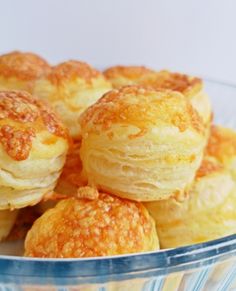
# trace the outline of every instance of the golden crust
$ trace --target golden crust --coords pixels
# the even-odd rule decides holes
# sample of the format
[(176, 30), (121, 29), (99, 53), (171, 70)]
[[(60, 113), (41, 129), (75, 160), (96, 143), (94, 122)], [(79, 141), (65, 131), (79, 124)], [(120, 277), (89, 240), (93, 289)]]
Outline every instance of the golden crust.
[(44, 130), (49, 132), (54, 135), (68, 139), (68, 135), (67, 131), (53, 111), (45, 104), (41, 101), (37, 100), (28, 93), (21, 91), (0, 91), (0, 142), (5, 150), (11, 158), (20, 161), (28, 158), (32, 145), (33, 140), (36, 136), (36, 134)]
[(185, 74), (175, 73), (165, 70), (158, 72), (150, 69), (143, 66), (114, 66), (104, 71), (104, 75), (110, 80), (115, 88), (118, 88), (125, 85), (130, 85), (130, 81), (133, 84), (152, 87), (154, 89), (168, 89), (180, 92), (186, 95), (192, 95), (201, 90), (203, 86), (202, 79), (195, 77), (191, 77)]
[(155, 80), (156, 76), (156, 72), (150, 69), (143, 66), (115, 66), (107, 69), (104, 72), (105, 77), (109, 80), (110, 80), (114, 88), (118, 88), (127, 85), (135, 84), (144, 85), (151, 85), (151, 82)]
[(227, 160), (236, 157), (236, 132), (230, 129), (217, 126), (213, 125), (211, 128), (211, 131), (206, 151), (208, 155), (216, 157), (219, 161), (223, 163)]
[(144, 87), (150, 87), (156, 90), (167, 89), (179, 92), (188, 97), (192, 105), (198, 112), (203, 119), (206, 126), (209, 127), (212, 117), (212, 112), (211, 105), (209, 99), (207, 95), (203, 89), (203, 81), (199, 78), (186, 75), (185, 74), (175, 73), (165, 70), (157, 72), (144, 67), (124, 66), (118, 66), (107, 69), (104, 73), (107, 78), (112, 84), (114, 88), (119, 88), (126, 85), (140, 85)]
[(164, 70), (157, 73), (157, 77), (153, 85), (156, 88), (160, 88), (169, 89), (180, 92), (186, 96), (192, 96), (198, 92), (203, 88), (203, 83), (201, 79), (196, 77), (191, 77), (187, 75), (178, 73), (173, 73), (166, 70)]
[(215, 158), (216, 158), (221, 165), (229, 171), (235, 181), (236, 179), (236, 133), (234, 130), (215, 125), (213, 126), (212, 126), (208, 143), (206, 150), (206, 154)]
[(78, 78), (80, 78), (89, 83), (92, 79), (96, 78), (102, 74), (87, 64), (88, 63), (77, 61), (72, 60), (60, 64), (52, 68), (51, 72), (47, 75), (47, 77), (53, 84), (58, 85), (62, 84), (67, 81), (72, 81)]
[(117, 198), (101, 192), (98, 199), (91, 200), (70, 198), (59, 202), (55, 208), (47, 211), (36, 221), (26, 237), (25, 244), (25, 255), (35, 257), (58, 257), (62, 258), (77, 257), (89, 257), (121, 254), (138, 252), (155, 250), (159, 248), (158, 239), (155, 229), (154, 223), (147, 211), (141, 203), (137, 203)]
[(113, 78), (121, 75), (134, 80), (139, 78), (148, 73), (154, 73), (156, 72), (152, 70), (143, 66), (115, 66), (109, 68), (104, 71), (104, 75), (108, 78)]
[(42, 58), (35, 54), (31, 53), (26, 53), (15, 51), (10, 53), (0, 56), (0, 76), (8, 79), (13, 77), (23, 81), (29, 81), (37, 79), (50, 70), (50, 65)]
[(140, 130), (140, 134), (131, 136), (129, 138), (134, 138), (144, 134), (149, 126), (168, 124), (170, 126), (175, 126), (181, 131), (191, 128), (204, 135), (205, 130), (201, 118), (182, 94), (168, 90), (161, 90), (157, 91), (150, 88), (145, 88), (138, 86), (125, 86), (118, 90), (113, 90), (109, 92), (83, 113), (80, 120), (82, 129), (86, 130), (89, 125), (91, 131), (98, 127), (105, 131), (110, 129), (113, 124), (127, 124), (137, 126)]
[(218, 164), (214, 158), (207, 157), (209, 158), (204, 158), (199, 169), (198, 170), (196, 174), (196, 179), (204, 177), (208, 175), (210, 175), (216, 172), (221, 171), (224, 169), (223, 164), (222, 166), (219, 162)]
[(88, 65), (88, 64), (76, 61), (68, 61), (53, 67), (49, 74), (36, 81), (33, 92), (37, 96), (42, 99), (47, 100), (61, 116), (64, 123), (68, 128), (73, 139), (80, 140), (80, 127), (77, 121), (81, 113), (89, 106), (95, 102), (106, 92), (111, 89), (111, 85), (102, 74)]

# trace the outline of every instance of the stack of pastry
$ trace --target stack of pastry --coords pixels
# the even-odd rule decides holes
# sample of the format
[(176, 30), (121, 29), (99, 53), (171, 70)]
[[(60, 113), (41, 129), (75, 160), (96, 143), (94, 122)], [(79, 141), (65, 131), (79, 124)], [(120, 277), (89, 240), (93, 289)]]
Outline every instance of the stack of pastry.
[(25, 239), (25, 255), (36, 257), (84, 257), (113, 255), (149, 251), (201, 242), (234, 233), (236, 218), (233, 211), (235, 199), (236, 135), (233, 131), (212, 125), (212, 112), (209, 99), (203, 88), (203, 83), (201, 79), (180, 74), (163, 71), (158, 72), (144, 67), (112, 67), (101, 73), (85, 63), (77, 61), (69, 61), (52, 67), (37, 55), (14, 52), (0, 57), (0, 154), (0, 186), (2, 190), (0, 197), (1, 220), (0, 229), (0, 239), (6, 237), (20, 214), (25, 207), (35, 205), (33, 209), (41, 216), (34, 222)]

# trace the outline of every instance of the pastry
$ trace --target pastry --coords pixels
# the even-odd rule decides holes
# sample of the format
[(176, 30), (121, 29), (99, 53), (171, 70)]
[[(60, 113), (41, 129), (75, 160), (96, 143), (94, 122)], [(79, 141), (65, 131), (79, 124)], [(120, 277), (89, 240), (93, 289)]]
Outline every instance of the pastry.
[(159, 90), (160, 88), (165, 89), (169, 89), (174, 90), (180, 92), (186, 96), (190, 101), (193, 107), (197, 110), (199, 114), (208, 128), (210, 124), (212, 117), (212, 110), (208, 95), (205, 93), (202, 80), (198, 78), (189, 76), (184, 74), (174, 73), (165, 70), (158, 72), (152, 70), (144, 67), (136, 66), (116, 66), (105, 70), (104, 74), (107, 78), (112, 84), (114, 88), (118, 88), (122, 86), (128, 85), (132, 85), (136, 84), (144, 86), (149, 86), (155, 89)]
[(196, 177), (187, 195), (186, 199), (180, 202), (173, 198), (163, 201), (158, 201), (145, 203), (145, 205), (156, 222), (158, 234), (160, 241), (161, 248), (171, 248), (193, 244), (204, 242), (235, 233), (236, 225), (236, 190), (235, 183), (230, 174), (217, 160), (212, 157), (205, 157), (201, 166), (197, 173)]
[(41, 101), (33, 97), (28, 93), (21, 91), (0, 91), (0, 209), (9, 209), (20, 208), (38, 203), (46, 193), (52, 192), (63, 167), (69, 144), (69, 139), (67, 130), (49, 106)]
[(43, 75), (50, 71), (50, 65), (43, 59), (39, 56), (35, 54), (31, 53), (26, 53), (16, 51), (6, 54), (0, 56), (0, 90), (24, 90), (32, 93), (33, 86), (35, 81)]
[(132, 85), (144, 85), (148, 86), (153, 85), (151, 84), (155, 82), (157, 76), (157, 72), (146, 67), (142, 66), (116, 66), (106, 69), (104, 72), (105, 77), (110, 81), (113, 87), (113, 88), (118, 89), (123, 86)]
[(56, 207), (47, 211), (34, 223), (25, 240), (25, 255), (33, 257), (67, 258), (80, 257), (90, 257), (110, 255), (116, 255), (130, 253), (150, 251), (159, 249), (159, 244), (154, 222), (145, 208), (141, 203), (125, 200), (103, 193), (98, 193), (95, 189), (88, 187), (80, 188), (80, 194), (82, 198), (70, 198), (60, 201)]
[(77, 61), (67, 61), (52, 68), (49, 74), (48, 74), (37, 81), (34, 88), (34, 94), (41, 98), (49, 101), (54, 108), (60, 115), (64, 123), (68, 128), (73, 139), (79, 140), (81, 136), (80, 133), (80, 128), (77, 120), (81, 113), (89, 106), (97, 101), (103, 94), (111, 89), (111, 85), (100, 72), (94, 69), (85, 63)]
[(186, 98), (180, 93), (168, 90), (157, 91), (136, 86), (127, 86), (117, 90), (110, 91), (82, 114), (80, 120), (82, 131), (82, 142), (80, 152), (84, 174), (88, 179), (88, 183), (118, 196), (139, 201), (166, 199), (171, 196), (180, 196), (193, 180), (197, 169), (200, 165), (206, 141), (206, 133), (202, 120)]
[(225, 128), (221, 126), (212, 125), (211, 130), (210, 136), (206, 150), (207, 154), (214, 157), (228, 169), (232, 175), (235, 180), (236, 178), (236, 133), (233, 129)]

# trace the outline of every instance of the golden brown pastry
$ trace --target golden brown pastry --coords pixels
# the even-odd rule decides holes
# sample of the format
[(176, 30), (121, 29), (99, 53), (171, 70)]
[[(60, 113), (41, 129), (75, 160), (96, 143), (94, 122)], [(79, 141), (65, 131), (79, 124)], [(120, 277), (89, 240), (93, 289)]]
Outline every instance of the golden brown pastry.
[(193, 180), (197, 169), (200, 165), (206, 141), (206, 135), (202, 120), (185, 97), (177, 92), (164, 90), (160, 91), (133, 86), (127, 86), (120, 89), (111, 91), (89, 108), (81, 115), (82, 142), (80, 151), (84, 172), (88, 179), (90, 185), (95, 185), (103, 190), (119, 196), (133, 200), (144, 201), (166, 199), (170, 196), (179, 196), (183, 191)]
[(155, 81), (157, 77), (157, 72), (146, 67), (142, 66), (116, 66), (106, 69), (104, 72), (105, 77), (110, 81), (113, 87), (113, 88), (118, 89), (121, 87), (129, 85), (142, 85), (151, 86)]
[(199, 114), (203, 119), (204, 123), (209, 127), (212, 117), (212, 111), (211, 106), (208, 95), (204, 92), (202, 80), (198, 78), (189, 76), (184, 74), (174, 73), (165, 70), (158, 72), (152, 70), (144, 67), (136, 66), (115, 66), (105, 70), (104, 74), (107, 78), (112, 84), (114, 88), (119, 88), (126, 85), (134, 85), (136, 84), (144, 86), (148, 86), (158, 90), (161, 88), (174, 90), (180, 92), (188, 97), (193, 107), (197, 110)]
[(10, 53), (6, 54), (0, 56), (0, 90), (23, 90), (31, 92), (35, 81), (43, 75), (49, 72), (50, 68), (49, 64), (43, 59), (39, 56), (35, 54), (31, 53), (26, 53), (15, 51)]
[(162, 88), (174, 90), (180, 92), (186, 96), (190, 101), (192, 105), (197, 111), (202, 118), (206, 126), (209, 127), (211, 123), (212, 117), (212, 109), (210, 101), (208, 96), (204, 90), (203, 81), (199, 78), (189, 76), (184, 74), (174, 73), (164, 70), (159, 72), (158, 72), (156, 81), (153, 86), (156, 88)]
[(80, 139), (80, 128), (77, 121), (81, 113), (89, 106), (97, 101), (103, 94), (111, 89), (111, 85), (102, 74), (85, 63), (77, 61), (68, 61), (53, 67), (50, 73), (36, 82), (34, 90), (34, 94), (40, 98), (48, 100), (60, 115), (64, 123), (69, 129), (71, 136), (75, 139)]
[(21, 91), (0, 91), (0, 209), (9, 209), (20, 208), (35, 204), (41, 200), (43, 196), (53, 190), (63, 167), (68, 147), (68, 135), (67, 131), (50, 107), (39, 100), (34, 98), (28, 93)]
[(219, 126), (215, 126), (215, 125), (211, 127), (211, 132), (206, 151), (208, 155), (213, 156), (228, 169), (234, 178), (235, 180), (236, 178), (236, 133), (233, 129), (226, 128)]
[(159, 244), (154, 222), (145, 208), (141, 203), (125, 200), (103, 193), (99, 193), (94, 189), (89, 187), (79, 188), (82, 199), (70, 198), (59, 202), (56, 207), (47, 211), (36, 221), (31, 229), (28, 233), (25, 242), (25, 255), (33, 257), (51, 257), (56, 258), (89, 257), (111, 255), (150, 251), (159, 249)]
[(1, 210), (0, 213), (0, 241), (1, 241), (7, 237), (11, 230), (15, 222), (18, 212), (18, 210), (10, 211), (12, 210)]
[(214, 158), (206, 157), (198, 171), (194, 182), (185, 200), (180, 202), (173, 198), (163, 201), (158, 201), (145, 203), (145, 205), (156, 222), (158, 234), (160, 241), (161, 248), (171, 248), (198, 243), (216, 239), (227, 235), (234, 234), (236, 229), (236, 189), (235, 184), (229, 172), (217, 161)]

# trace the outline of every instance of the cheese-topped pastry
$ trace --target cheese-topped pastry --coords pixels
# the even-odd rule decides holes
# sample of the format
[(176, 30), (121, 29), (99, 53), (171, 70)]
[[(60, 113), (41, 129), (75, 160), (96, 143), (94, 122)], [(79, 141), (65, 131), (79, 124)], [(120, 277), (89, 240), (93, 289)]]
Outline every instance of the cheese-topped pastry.
[(159, 244), (154, 222), (145, 207), (140, 203), (118, 198), (104, 193), (98, 193), (95, 189), (88, 187), (80, 188), (79, 195), (84, 198), (72, 198), (66, 199), (58, 203), (56, 207), (47, 211), (34, 223), (25, 240), (25, 255), (33, 257), (71, 258), (76, 257), (89, 257), (125, 254), (130, 253), (150, 251), (159, 249)]
[(60, 115), (64, 123), (69, 129), (71, 136), (75, 139), (80, 139), (80, 128), (77, 121), (81, 113), (89, 106), (97, 101), (103, 94), (111, 89), (111, 85), (100, 72), (91, 67), (85, 63), (77, 61), (67, 61), (52, 68), (51, 72), (36, 82), (34, 90), (34, 94), (40, 98), (48, 100)]
[(202, 118), (206, 126), (209, 127), (211, 123), (212, 117), (212, 107), (209, 98), (207, 94), (204, 90), (203, 81), (199, 78), (190, 76), (183, 74), (170, 72), (166, 70), (164, 70), (157, 73), (157, 77), (155, 81), (153, 86), (156, 88), (162, 88), (174, 90), (180, 92), (186, 96)]
[(69, 143), (68, 135), (67, 131), (50, 107), (41, 101), (33, 97), (28, 93), (21, 91), (0, 91), (0, 209), (19, 208), (35, 204), (41, 200), (43, 196), (53, 190), (63, 167)]
[(136, 86), (127, 86), (117, 90), (110, 91), (82, 114), (80, 121), (82, 132), (82, 142), (80, 152), (84, 172), (88, 179), (89, 183), (113, 194), (133, 200), (144, 201), (166, 199), (170, 196), (179, 196), (194, 178), (197, 169), (200, 165), (206, 141), (206, 134), (202, 120), (186, 98), (180, 93), (172, 91), (147, 89)]
[(117, 89), (123, 86), (132, 85), (146, 85), (148, 86), (154, 82), (155, 82), (157, 72), (146, 67), (142, 66), (115, 66), (107, 69), (104, 72), (105, 77), (110, 81), (113, 87)]
[(235, 180), (236, 178), (236, 132), (232, 129), (226, 128), (219, 126), (215, 126), (215, 125), (211, 127), (211, 129), (210, 136), (206, 150), (206, 151), (208, 155), (213, 156), (229, 170)]
[(162, 248), (171, 248), (203, 242), (215, 239), (235, 233), (236, 225), (236, 189), (235, 184), (229, 172), (217, 161), (214, 158), (206, 157), (203, 162), (189, 191), (186, 195), (186, 199), (180, 202), (173, 198), (163, 201), (158, 201), (145, 203), (145, 205), (156, 222), (159, 239)]
[(6, 54), (0, 56), (0, 90), (23, 90), (31, 92), (35, 81), (43, 75), (50, 71), (50, 66), (44, 59), (37, 55), (32, 53), (27, 53), (16, 51)]
[(193, 107), (197, 110), (199, 114), (203, 119), (204, 123), (209, 127), (212, 117), (212, 110), (208, 95), (205, 93), (202, 80), (199, 78), (193, 77), (183, 74), (177, 73), (173, 73), (166, 70), (156, 72), (150, 69), (144, 67), (136, 66), (115, 66), (108, 69), (103, 73), (112, 84), (114, 88), (120, 88), (121, 86), (139, 84), (137, 85), (148, 86), (158, 90), (161, 88), (174, 90), (180, 92), (186, 96), (190, 101)]
[(19, 210), (13, 210), (15, 211), (9, 210), (0, 210), (0, 241), (1, 241), (7, 237), (11, 230), (14, 224), (17, 217), (18, 211)]

